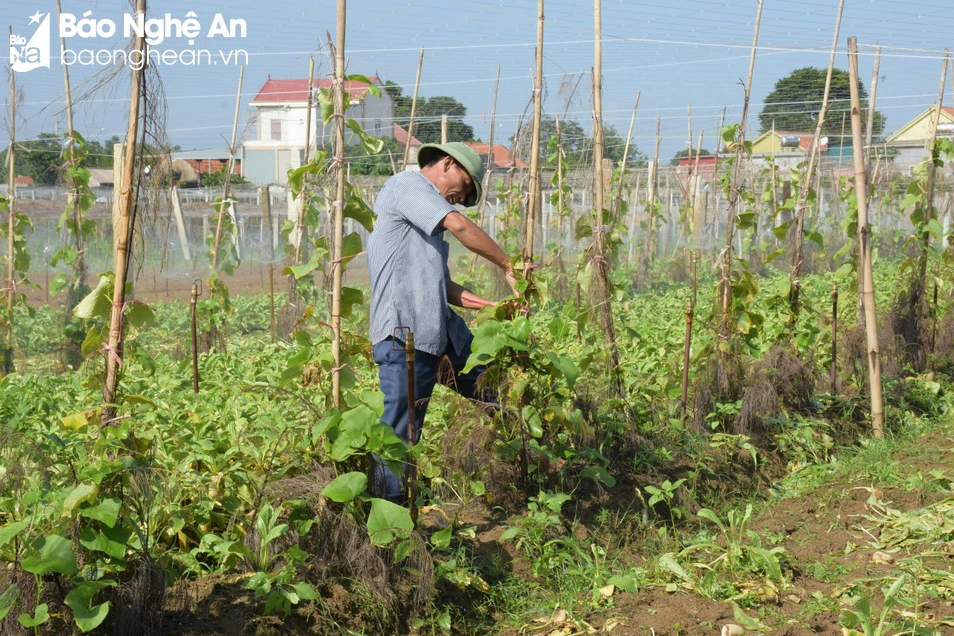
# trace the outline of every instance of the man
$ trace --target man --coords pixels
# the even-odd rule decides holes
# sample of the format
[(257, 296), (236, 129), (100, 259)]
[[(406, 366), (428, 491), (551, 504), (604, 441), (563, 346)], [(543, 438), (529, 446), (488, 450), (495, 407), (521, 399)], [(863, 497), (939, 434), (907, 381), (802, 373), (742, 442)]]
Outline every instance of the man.
[[(471, 208), (479, 201), (484, 168), (477, 152), (462, 143), (424, 144), (418, 151), (419, 172), (403, 172), (390, 178), (379, 193), (374, 208), (378, 218), (367, 245), (371, 289), (370, 336), (384, 399), (383, 419), (401, 439), (408, 442), (408, 394), (404, 336), (394, 330), (407, 327), (414, 335), (415, 355), (416, 438), (418, 442), (429, 399), (438, 380), (468, 398), (477, 399), (479, 369), (462, 375), (474, 339), (465, 322), (448, 305), (476, 310), (492, 303), (451, 280), (448, 268), (449, 244), (442, 238), (447, 230), (467, 248), (503, 270), (511, 287), (516, 283), (507, 254), (479, 227), (453, 207), (457, 203)], [(388, 468), (378, 465), (374, 490), (394, 502), (403, 502), (402, 484)], [(439, 363), (446, 355), (454, 372), (438, 374)]]

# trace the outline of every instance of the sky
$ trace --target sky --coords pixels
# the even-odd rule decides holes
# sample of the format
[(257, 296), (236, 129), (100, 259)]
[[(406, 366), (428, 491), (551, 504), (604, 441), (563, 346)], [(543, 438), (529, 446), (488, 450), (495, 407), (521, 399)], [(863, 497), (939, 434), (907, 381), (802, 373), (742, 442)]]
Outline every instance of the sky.
[[(693, 145), (703, 131), (703, 145), (712, 149), (723, 108), (726, 123), (739, 122), (758, 0), (669, 0), (662, 2), (603, 0), (603, 121), (626, 134), (637, 92), (641, 93), (632, 141), (644, 154), (653, 152), (657, 116), (661, 125), (660, 161), (687, 147), (687, 110), (691, 105)], [(527, 0), (350, 0), (347, 6), (346, 71), (396, 81), (411, 95), (421, 47), (425, 49), (420, 96), (451, 95), (464, 104), (477, 137), (488, 140), (496, 72), (500, 68), (496, 139), (509, 139), (532, 96), (537, 3)], [(334, 1), (242, 0), (209, 3), (192, 0), (150, 0), (148, 17), (185, 19), (192, 10), (202, 29), (191, 47), (185, 38), (170, 38), (152, 47), (156, 51), (209, 50), (209, 57), (200, 65), (162, 64), (158, 68), (166, 101), (166, 129), (171, 142), (187, 150), (228, 146), (239, 74), (240, 49), (248, 53), (241, 99), (243, 126), (252, 100), (267, 78), (307, 78), (310, 55), (316, 58), (316, 75), (328, 75), (327, 33), (335, 34), (336, 9)], [(846, 0), (834, 65), (847, 70), (846, 41), (852, 35), (859, 40), (861, 78), (870, 85), (875, 44), (882, 47), (876, 108), (887, 116), (886, 131), (894, 131), (937, 101), (943, 51), (954, 29), (950, 0)], [(835, 0), (764, 0), (754, 73), (749, 136), (754, 134), (761, 103), (778, 79), (803, 66), (827, 67), (839, 3)], [(590, 70), (594, 62), (594, 6), (589, 1), (545, 0), (544, 111), (579, 120), (589, 130), (592, 100)], [(50, 67), (15, 73), (23, 101), (17, 116), (17, 140), (34, 137), (42, 131), (65, 130), (63, 73), (58, 54), (55, 1), (0, 3), (0, 24), (11, 25), (13, 33), (29, 37), (38, 25), (28, 23), (36, 12), (52, 12), (53, 59)], [(100, 90), (89, 89), (109, 74), (107, 66), (70, 64), (76, 113), (74, 126), (90, 140), (126, 134), (129, 70), (122, 70)], [(72, 51), (123, 49), (123, 13), (133, 13), (129, 4), (113, 0), (63, 0), (62, 12), (117, 24), (114, 37), (68, 38), (65, 46)], [(242, 19), (246, 24), (245, 37), (207, 37), (217, 10), (225, 20)], [(9, 89), (5, 87), (3, 120), (7, 130)], [(949, 87), (944, 102), (954, 105), (954, 92)], [(3, 54), (0, 64), (9, 67), (9, 56)]]

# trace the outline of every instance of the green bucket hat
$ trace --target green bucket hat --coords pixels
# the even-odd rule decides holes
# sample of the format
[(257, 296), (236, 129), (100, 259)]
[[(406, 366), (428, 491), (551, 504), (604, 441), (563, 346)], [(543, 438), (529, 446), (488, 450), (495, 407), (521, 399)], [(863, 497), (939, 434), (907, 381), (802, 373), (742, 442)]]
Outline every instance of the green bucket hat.
[(417, 156), (418, 164), (422, 167), (426, 165), (436, 151), (440, 151), (452, 157), (469, 175), (473, 179), (474, 189), (463, 202), (464, 207), (473, 207), (480, 200), (482, 189), (482, 182), (484, 175), (484, 165), (479, 156), (472, 148), (461, 142), (450, 142), (445, 144), (424, 144), (419, 148)]

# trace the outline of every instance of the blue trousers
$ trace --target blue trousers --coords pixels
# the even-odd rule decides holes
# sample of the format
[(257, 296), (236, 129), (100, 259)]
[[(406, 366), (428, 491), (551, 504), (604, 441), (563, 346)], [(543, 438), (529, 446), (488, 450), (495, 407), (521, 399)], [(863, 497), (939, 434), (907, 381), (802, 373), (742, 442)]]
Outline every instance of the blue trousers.
[[(466, 364), (470, 351), (470, 341), (464, 349), (464, 353), (459, 356), (449, 341), (443, 355), (439, 357), (416, 349), (414, 370), (415, 390), (415, 444), (419, 441), (428, 404), (437, 382), (454, 390), (462, 396), (475, 400), (479, 398), (478, 378), (486, 370), (480, 366), (465, 374), (461, 373)], [(384, 409), (381, 421), (392, 427), (398, 437), (408, 443), (408, 373), (404, 343), (390, 337), (373, 345), (373, 357), (378, 366), (380, 387), (384, 395)], [(402, 480), (378, 460), (373, 489), (374, 493), (396, 503), (403, 503), (405, 499)]]

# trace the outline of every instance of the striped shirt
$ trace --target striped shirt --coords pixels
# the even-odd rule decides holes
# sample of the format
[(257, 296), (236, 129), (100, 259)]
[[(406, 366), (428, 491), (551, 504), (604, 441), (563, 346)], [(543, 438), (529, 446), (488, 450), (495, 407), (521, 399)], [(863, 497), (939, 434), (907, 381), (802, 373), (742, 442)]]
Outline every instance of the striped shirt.
[(450, 276), (448, 267), (449, 245), (443, 238), (442, 220), (455, 208), (442, 197), (438, 189), (421, 172), (403, 172), (390, 178), (381, 189), (374, 206), (377, 219), (367, 245), (369, 274), (371, 289), (370, 318), (370, 339), (373, 345), (393, 335), (395, 327), (407, 327), (415, 336), (415, 349), (438, 356), (442, 355), (450, 342), (458, 354), (463, 354), (471, 335), (464, 321), (447, 306), (446, 281)]

